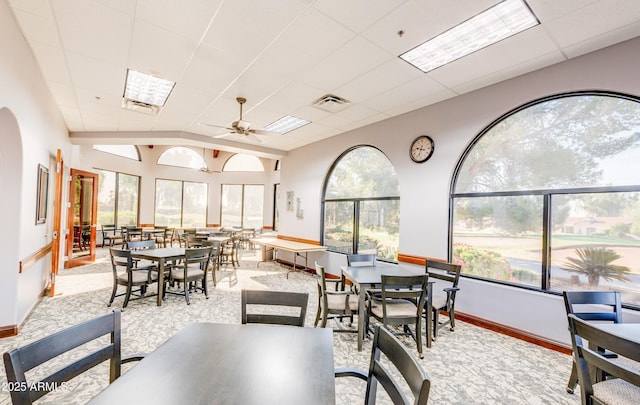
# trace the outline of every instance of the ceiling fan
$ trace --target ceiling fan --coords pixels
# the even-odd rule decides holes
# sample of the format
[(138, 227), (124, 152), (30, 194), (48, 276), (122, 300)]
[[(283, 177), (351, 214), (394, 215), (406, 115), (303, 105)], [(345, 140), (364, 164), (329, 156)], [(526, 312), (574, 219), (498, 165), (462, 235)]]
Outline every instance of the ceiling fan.
[(238, 120), (232, 122), (231, 127), (218, 126), (213, 124), (203, 123), (205, 125), (220, 128), (224, 128), (230, 132), (214, 136), (214, 138), (223, 138), (235, 134), (243, 136), (258, 143), (262, 142), (256, 135), (280, 135), (280, 133), (276, 132), (253, 129), (250, 129), (251, 123), (247, 121), (244, 121), (242, 117), (243, 105), (247, 101), (246, 98), (238, 97), (236, 99), (240, 106), (240, 115)]

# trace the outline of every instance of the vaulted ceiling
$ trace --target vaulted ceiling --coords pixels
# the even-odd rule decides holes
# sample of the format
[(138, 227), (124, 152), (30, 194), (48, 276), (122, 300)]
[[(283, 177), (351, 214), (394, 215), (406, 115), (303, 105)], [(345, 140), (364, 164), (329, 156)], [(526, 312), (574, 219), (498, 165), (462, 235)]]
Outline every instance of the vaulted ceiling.
[[(526, 0), (541, 24), (425, 74), (397, 56), (496, 4), (500, 0), (265, 0), (7, 0), (36, 58), (75, 143), (190, 144), (225, 150), (249, 150), (281, 153), (465, 93), (593, 51), (640, 35), (640, 0)], [(166, 104), (155, 116), (121, 108), (126, 70), (133, 69), (177, 82)], [(312, 123), (283, 135), (262, 137), (258, 145), (238, 135), (214, 139), (225, 130), (201, 124), (228, 126), (240, 115), (236, 97), (247, 98), (242, 117), (258, 130), (287, 114), (308, 120)], [(313, 106), (314, 101), (328, 93), (349, 100), (349, 105), (335, 112)]]

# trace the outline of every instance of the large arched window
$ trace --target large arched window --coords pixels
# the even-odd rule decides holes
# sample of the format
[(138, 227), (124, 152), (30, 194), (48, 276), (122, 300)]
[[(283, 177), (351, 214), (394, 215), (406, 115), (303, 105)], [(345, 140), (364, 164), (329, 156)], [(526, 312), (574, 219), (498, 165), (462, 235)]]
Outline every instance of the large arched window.
[(185, 147), (171, 147), (163, 152), (159, 157), (157, 161), (157, 165), (164, 165), (198, 169), (206, 169), (207, 167), (202, 155), (201, 155), (192, 149)]
[(127, 158), (134, 160), (140, 161), (140, 155), (137, 146), (133, 145), (93, 145), (93, 149), (103, 152), (108, 153)]
[(325, 181), (323, 200), (323, 244), (331, 251), (345, 253), (376, 253), (379, 260), (397, 261), (399, 240), (399, 185), (395, 169), (387, 157), (378, 149), (368, 146), (358, 146), (347, 151), (334, 162)]
[(251, 155), (243, 154), (235, 154), (228, 159), (224, 164), (223, 171), (257, 171), (262, 172), (264, 171), (264, 167), (260, 159), (255, 156)]
[(621, 291), (625, 305), (640, 306), (640, 99), (624, 95), (601, 92), (578, 92), (551, 97), (526, 104), (508, 113), (491, 124), (468, 147), (458, 165), (452, 186), (451, 250), (453, 260), (462, 264), (465, 275), (546, 291), (609, 289)]

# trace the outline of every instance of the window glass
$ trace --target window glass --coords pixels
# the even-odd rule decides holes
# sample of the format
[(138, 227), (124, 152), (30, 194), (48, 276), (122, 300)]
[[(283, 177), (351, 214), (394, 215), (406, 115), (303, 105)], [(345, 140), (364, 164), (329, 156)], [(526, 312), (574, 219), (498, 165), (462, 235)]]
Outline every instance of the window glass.
[(141, 160), (137, 147), (133, 145), (93, 145), (93, 149), (127, 158), (139, 161)]
[(221, 226), (226, 227), (241, 226), (242, 216), (242, 197), (243, 185), (236, 185), (222, 184), (221, 203)]
[(174, 166), (197, 169), (207, 168), (206, 164), (202, 156), (192, 149), (185, 147), (172, 147), (163, 152), (158, 159), (157, 164), (162, 165)]
[(245, 185), (244, 189), (243, 208), (243, 218), (242, 225), (243, 227), (256, 228), (260, 229), (263, 225), (264, 187), (263, 185)]
[(263, 228), (264, 185), (237, 185), (223, 184), (221, 198), (221, 225), (224, 227), (238, 227)]
[(617, 193), (594, 193), (554, 196), (552, 206), (555, 214), (553, 219), (551, 247), (551, 289), (557, 291), (570, 290), (616, 290), (621, 292), (623, 301), (640, 305), (640, 218), (640, 192), (619, 192)]
[(109, 171), (95, 169), (99, 176), (98, 187), (98, 224), (115, 224), (119, 227), (127, 225), (136, 225), (138, 222), (138, 216), (139, 176), (131, 175)]
[(257, 171), (261, 172), (264, 171), (264, 167), (260, 159), (255, 156), (251, 155), (243, 154), (235, 154), (228, 159), (223, 167), (223, 171)]
[(395, 169), (387, 157), (378, 149), (368, 146), (360, 146), (345, 152), (333, 165), (326, 180), (324, 203), (323, 243), (331, 251), (346, 253), (377, 253), (378, 260), (397, 261), (399, 240), (399, 185)]
[(207, 183), (184, 182), (180, 181), (156, 179), (156, 192), (154, 224), (159, 226), (180, 227), (202, 227), (206, 226), (206, 219)]
[(640, 157), (640, 101), (630, 96), (593, 91), (559, 95), (530, 103), (516, 109), (497, 120), (474, 140), (462, 158), (454, 176), (451, 249), (453, 260), (462, 264), (462, 272), (466, 275), (556, 292), (565, 290), (614, 289), (622, 291), (624, 305), (640, 307), (640, 265), (636, 265), (640, 256)]

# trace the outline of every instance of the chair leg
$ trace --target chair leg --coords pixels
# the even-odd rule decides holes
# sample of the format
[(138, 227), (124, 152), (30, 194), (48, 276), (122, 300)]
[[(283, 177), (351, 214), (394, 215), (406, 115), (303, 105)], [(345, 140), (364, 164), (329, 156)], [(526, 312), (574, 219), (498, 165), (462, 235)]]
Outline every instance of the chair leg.
[(415, 337), (418, 351), (420, 360), (424, 358), (422, 344), (422, 329), (421, 316), (418, 316), (417, 322), (416, 325)]
[(132, 290), (133, 289), (129, 286), (128, 285), (125, 298), (122, 309), (126, 308), (129, 302)]
[(572, 363), (572, 368), (570, 377), (567, 386), (566, 390), (569, 394), (573, 394), (576, 386), (578, 382), (577, 370), (575, 362)]
[(454, 331), (455, 325), (455, 319), (454, 310), (452, 307), (449, 312), (450, 327), (450, 331)]
[(314, 326), (314, 327), (318, 327), (317, 326), (319, 322), (321, 313), (321, 300), (319, 297), (318, 301), (318, 305), (315, 319)]
[(206, 299), (209, 299), (207, 285), (207, 281), (205, 276), (202, 280), (202, 285), (203, 289)]
[(111, 297), (109, 302), (107, 306), (110, 307), (112, 304), (116, 295), (117, 289), (117, 284), (114, 283), (114, 285)]
[(190, 305), (189, 292), (189, 283), (185, 280), (183, 283), (184, 287), (184, 291), (185, 297), (187, 304), (188, 305)]

